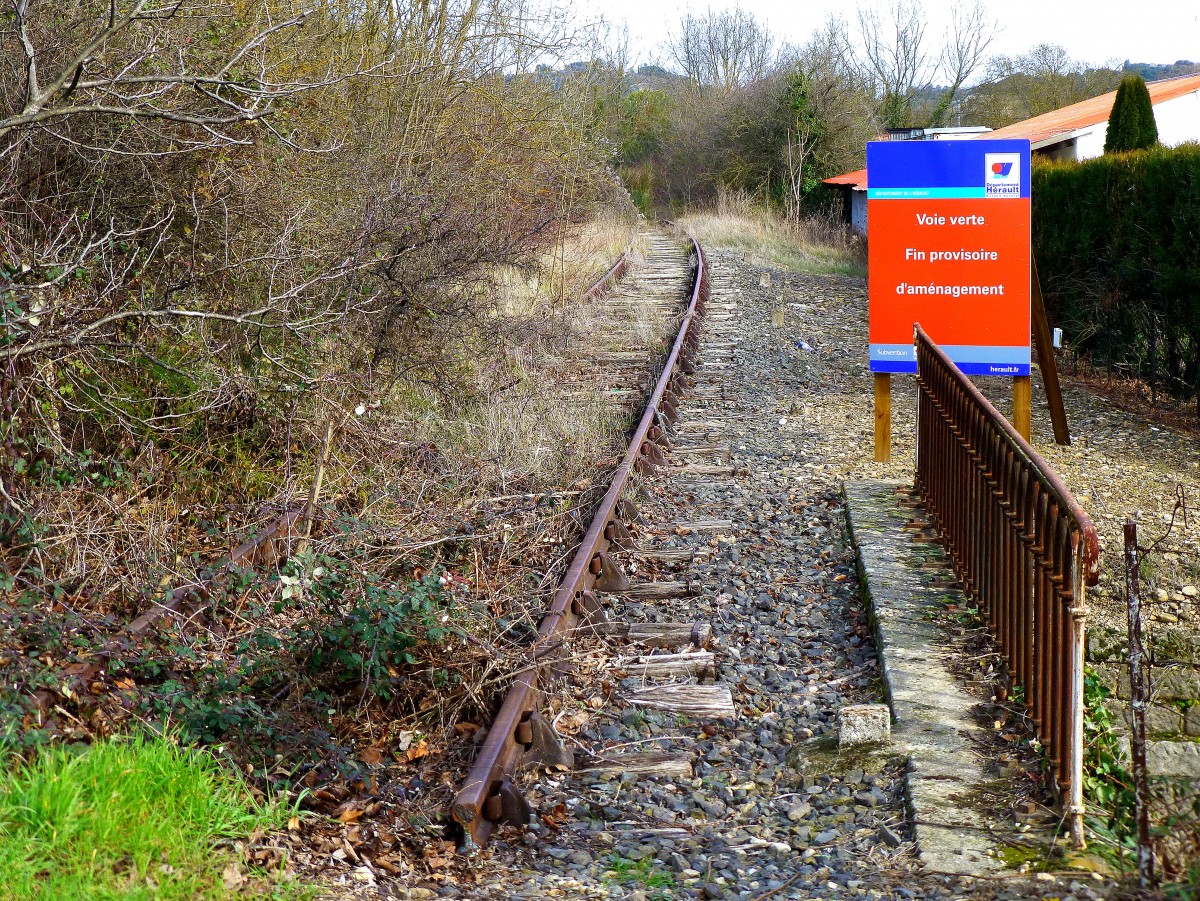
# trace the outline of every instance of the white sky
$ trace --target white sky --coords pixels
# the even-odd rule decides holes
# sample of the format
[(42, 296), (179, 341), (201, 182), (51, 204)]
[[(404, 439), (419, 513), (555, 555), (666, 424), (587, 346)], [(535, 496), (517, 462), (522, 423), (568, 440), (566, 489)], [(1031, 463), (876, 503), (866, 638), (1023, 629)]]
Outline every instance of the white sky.
[[(1098, 64), (1109, 60), (1160, 63), (1171, 63), (1182, 58), (1200, 62), (1200, 2), (1194, 0), (1030, 0), (982, 0), (1002, 27), (992, 49), (993, 54), (1018, 55), (1038, 43), (1060, 44), (1073, 58)], [(858, 0), (742, 0), (736, 4), (727, 0), (684, 2), (677, 0), (578, 0), (572, 5), (579, 14), (590, 18), (602, 17), (614, 24), (628, 23), (631, 51), (637, 63), (662, 61), (659, 46), (687, 10), (696, 13), (738, 5), (767, 24), (776, 36), (790, 43), (802, 45), (831, 12), (853, 19)], [(930, 22), (929, 37), (940, 35), (953, 0), (922, 0)], [(865, 0), (876, 5), (881, 0)]]

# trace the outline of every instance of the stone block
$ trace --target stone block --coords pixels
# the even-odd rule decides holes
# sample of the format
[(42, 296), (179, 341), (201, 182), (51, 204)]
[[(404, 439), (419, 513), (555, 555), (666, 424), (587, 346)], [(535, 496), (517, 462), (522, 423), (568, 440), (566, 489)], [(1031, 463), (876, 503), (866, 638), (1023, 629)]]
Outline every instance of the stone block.
[(1181, 710), (1177, 707), (1152, 704), (1147, 708), (1146, 726), (1149, 733), (1174, 734), (1182, 732), (1183, 728), (1183, 718)]
[(1125, 660), (1127, 656), (1127, 637), (1126, 632), (1106, 627), (1088, 628), (1086, 640), (1086, 658), (1089, 663), (1094, 663)]
[(1200, 736), (1200, 704), (1195, 704), (1188, 707), (1185, 713), (1184, 730), (1187, 735), (1192, 736)]
[(885, 742), (891, 739), (891, 713), (889, 707), (883, 704), (846, 705), (840, 709), (838, 715), (839, 747), (870, 742)]
[(1097, 678), (1110, 692), (1110, 697), (1122, 699), (1129, 699), (1129, 685), (1128, 668), (1114, 663), (1095, 664), (1090, 668)]
[(1157, 700), (1189, 700), (1200, 699), (1200, 671), (1190, 667), (1155, 667), (1152, 672), (1153, 697)]
[(1200, 780), (1200, 743), (1185, 741), (1154, 741), (1147, 743), (1147, 768), (1151, 775), (1182, 777)]

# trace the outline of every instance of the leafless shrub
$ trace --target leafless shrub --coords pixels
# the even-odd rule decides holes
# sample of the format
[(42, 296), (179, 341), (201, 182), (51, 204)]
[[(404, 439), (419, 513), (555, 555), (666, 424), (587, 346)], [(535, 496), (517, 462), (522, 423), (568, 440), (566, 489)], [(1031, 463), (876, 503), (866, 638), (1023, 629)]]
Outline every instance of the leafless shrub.
[(0, 19), (0, 41), (15, 65), (0, 72), (0, 292), (4, 297), (0, 349), (0, 554), (17, 590), (54, 582), (111, 607), (136, 607), (150, 582), (191, 578), (204, 549), (218, 543), (208, 533), (244, 529), (267, 513), (308, 497), (317, 458), (341, 437), (354, 409), (424, 392), (467, 399), (477, 388), (471, 354), (498, 325), (495, 277), (503, 267), (538, 270), (546, 249), (613, 189), (592, 133), (581, 125), (586, 91), (521, 74), (524, 61), (551, 56), (571, 38), (558, 22), (532, 19), (515, 5), (448, 0), (398, 9), (389, 3), (292, 5), (288, 0), (135, 0), (34, 4), (19, 0)]

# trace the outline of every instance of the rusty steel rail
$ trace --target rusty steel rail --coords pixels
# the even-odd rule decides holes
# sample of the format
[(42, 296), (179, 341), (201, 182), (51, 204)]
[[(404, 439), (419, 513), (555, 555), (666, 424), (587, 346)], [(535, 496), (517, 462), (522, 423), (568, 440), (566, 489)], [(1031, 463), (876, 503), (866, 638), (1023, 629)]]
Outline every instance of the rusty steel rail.
[[(694, 370), (692, 359), (699, 346), (700, 321), (710, 292), (706, 259), (700, 245), (693, 239), (696, 267), (691, 297), (672, 347), (631, 441), (550, 605), (539, 625), (537, 641), (529, 651), (531, 661), (543, 659), (569, 639), (571, 633), (599, 606), (593, 590), (620, 590), (628, 582), (606, 550), (627, 535), (622, 496), (633, 472), (647, 472), (665, 462), (664, 450), (670, 446), (665, 428), (676, 419), (678, 403)], [(484, 846), (493, 829), (500, 824), (526, 825), (531, 811), (512, 778), (525, 755), (535, 753), (535, 733), (550, 727), (539, 718), (539, 664), (517, 674), (463, 784), (453, 802), (451, 814), (464, 831), (464, 845)]]
[(1024, 688), (1024, 703), (1049, 758), (1076, 846), (1083, 847), (1082, 815), (1083, 703), (1083, 670), (1085, 631), (1085, 585), (1097, 584), (1099, 547), (1095, 526), (1054, 471), (917, 325), (915, 329), (918, 369), (917, 454), (916, 485), (969, 598), (974, 600), (1007, 661), (1010, 676)]
[(583, 293), (583, 299), (595, 299), (606, 293), (620, 276), (624, 274), (630, 262), (633, 246), (632, 242), (623, 252), (619, 259)]

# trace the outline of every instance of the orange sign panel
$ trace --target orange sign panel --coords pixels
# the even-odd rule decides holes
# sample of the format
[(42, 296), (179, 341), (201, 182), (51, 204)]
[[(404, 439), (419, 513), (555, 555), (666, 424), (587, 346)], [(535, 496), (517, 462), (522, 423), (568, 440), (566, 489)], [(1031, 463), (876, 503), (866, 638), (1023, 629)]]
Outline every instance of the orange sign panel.
[(913, 325), (918, 322), (967, 375), (1028, 375), (1030, 370), (1030, 249), (1029, 145), (1027, 141), (977, 141), (875, 142), (868, 145), (868, 222), (871, 370), (878, 372), (914, 372)]

